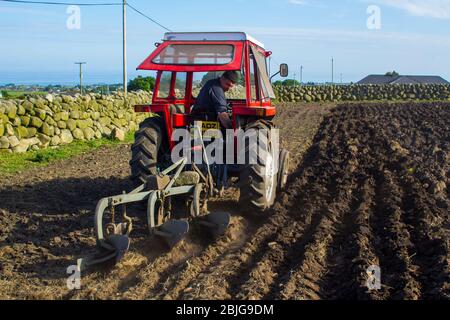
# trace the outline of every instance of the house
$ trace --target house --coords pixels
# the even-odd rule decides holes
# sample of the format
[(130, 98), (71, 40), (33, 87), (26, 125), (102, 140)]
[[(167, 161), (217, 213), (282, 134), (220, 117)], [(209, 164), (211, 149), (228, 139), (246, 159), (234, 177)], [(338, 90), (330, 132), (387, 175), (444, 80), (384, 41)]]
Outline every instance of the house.
[(379, 84), (377, 85), (384, 84), (450, 84), (448, 81), (439, 76), (423, 76), (401, 75), (396, 75), (392, 76), (386, 75), (370, 75), (356, 83), (358, 84)]

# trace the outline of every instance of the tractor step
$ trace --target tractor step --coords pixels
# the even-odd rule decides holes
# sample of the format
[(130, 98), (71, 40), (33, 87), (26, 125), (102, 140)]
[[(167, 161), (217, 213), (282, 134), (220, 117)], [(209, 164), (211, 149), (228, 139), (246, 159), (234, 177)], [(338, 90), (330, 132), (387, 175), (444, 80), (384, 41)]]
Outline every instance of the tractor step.
[(154, 234), (159, 237), (167, 244), (169, 248), (173, 248), (176, 244), (183, 240), (189, 231), (189, 222), (182, 220), (171, 220), (158, 227), (154, 230)]
[(231, 217), (229, 213), (223, 212), (215, 212), (210, 214), (197, 218), (197, 222), (199, 226), (205, 229), (207, 233), (209, 233), (212, 237), (216, 238), (222, 236), (226, 231), (230, 223)]

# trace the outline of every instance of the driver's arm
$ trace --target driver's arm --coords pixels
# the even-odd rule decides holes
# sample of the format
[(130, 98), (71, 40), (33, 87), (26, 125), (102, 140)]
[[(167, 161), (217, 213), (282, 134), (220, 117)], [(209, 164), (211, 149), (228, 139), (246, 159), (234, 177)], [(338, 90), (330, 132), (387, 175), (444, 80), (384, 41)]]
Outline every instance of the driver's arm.
[(232, 121), (230, 118), (228, 113), (227, 112), (223, 112), (218, 114), (218, 119), (219, 121), (225, 129), (231, 129), (233, 128)]
[(215, 110), (218, 115), (218, 120), (222, 125), (225, 129), (230, 129), (234, 126), (232, 126), (232, 122), (228, 114), (227, 101), (223, 93), (223, 91), (221, 92), (217, 92), (212, 87), (211, 94), (211, 99), (213, 103), (214, 107)]

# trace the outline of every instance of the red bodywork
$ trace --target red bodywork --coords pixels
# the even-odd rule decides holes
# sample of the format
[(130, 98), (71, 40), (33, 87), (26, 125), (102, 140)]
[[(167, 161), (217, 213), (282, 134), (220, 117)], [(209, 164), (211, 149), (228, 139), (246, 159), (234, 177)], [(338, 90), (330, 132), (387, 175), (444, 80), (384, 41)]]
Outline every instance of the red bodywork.
[[(229, 70), (244, 71), (246, 95), (246, 99), (238, 100), (228, 100), (231, 104), (233, 112), (232, 121), (236, 129), (236, 118), (241, 117), (264, 118), (272, 119), (276, 114), (276, 108), (272, 106), (270, 98), (262, 98), (264, 95), (261, 90), (259, 81), (253, 81), (256, 88), (256, 97), (252, 98), (251, 87), (250, 46), (256, 47), (266, 57), (270, 56), (271, 52), (267, 51), (248, 40), (244, 41), (167, 41), (157, 45), (157, 49), (136, 69), (141, 70), (148, 70), (157, 71), (156, 81), (151, 105), (139, 105), (135, 106), (135, 112), (148, 112), (157, 113), (165, 119), (168, 137), (171, 137), (174, 128), (187, 127), (190, 123), (189, 116), (191, 109), (195, 102), (195, 99), (192, 94), (193, 82), (193, 74), (197, 72), (227, 71)], [(230, 45), (234, 46), (234, 57), (230, 63), (219, 65), (158, 64), (153, 61), (161, 52), (169, 46), (178, 44), (200, 45), (211, 44)], [(183, 100), (175, 98), (175, 89), (177, 73), (182, 72), (187, 74), (185, 93)], [(158, 96), (163, 72), (172, 72), (170, 88), (168, 96), (163, 98)], [(170, 114), (169, 107), (174, 104), (177, 105), (183, 105), (185, 109), (185, 114)], [(258, 70), (255, 59), (253, 59), (252, 76), (258, 78)], [(175, 145), (170, 140), (170, 149)]]

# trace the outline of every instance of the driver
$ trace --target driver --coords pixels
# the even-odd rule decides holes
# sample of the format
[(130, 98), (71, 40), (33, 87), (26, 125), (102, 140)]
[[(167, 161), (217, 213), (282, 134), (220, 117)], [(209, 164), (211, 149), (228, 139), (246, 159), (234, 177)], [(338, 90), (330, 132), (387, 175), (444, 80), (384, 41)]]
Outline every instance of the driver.
[(232, 122), (227, 111), (227, 101), (225, 95), (226, 92), (233, 88), (238, 81), (239, 77), (239, 73), (236, 71), (228, 71), (218, 78), (210, 80), (204, 85), (199, 94), (192, 110), (192, 115), (205, 113), (208, 117), (211, 116), (215, 120), (217, 119), (225, 129), (232, 129)]

